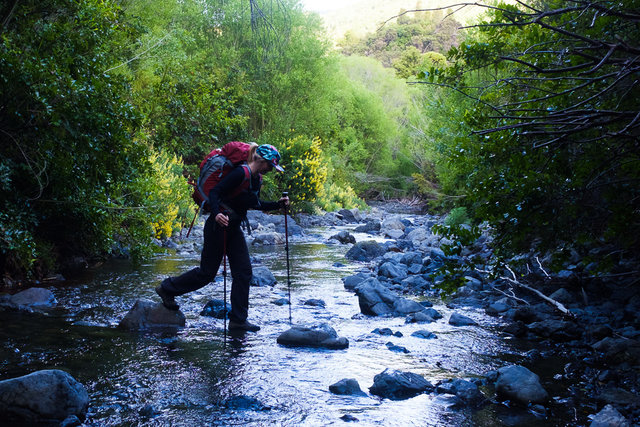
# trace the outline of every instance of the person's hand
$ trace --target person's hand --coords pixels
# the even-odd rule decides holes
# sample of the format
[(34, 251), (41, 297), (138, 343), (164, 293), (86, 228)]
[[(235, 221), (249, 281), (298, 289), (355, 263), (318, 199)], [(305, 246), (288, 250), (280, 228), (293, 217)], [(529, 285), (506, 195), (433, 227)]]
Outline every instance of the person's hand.
[(279, 198), (279, 203), (286, 207), (288, 207), (290, 205), (290, 201), (288, 197), (289, 196), (285, 196), (280, 199)]
[(218, 213), (215, 218), (215, 221), (219, 224), (226, 227), (229, 223), (229, 219), (228, 216), (227, 216), (222, 213)]

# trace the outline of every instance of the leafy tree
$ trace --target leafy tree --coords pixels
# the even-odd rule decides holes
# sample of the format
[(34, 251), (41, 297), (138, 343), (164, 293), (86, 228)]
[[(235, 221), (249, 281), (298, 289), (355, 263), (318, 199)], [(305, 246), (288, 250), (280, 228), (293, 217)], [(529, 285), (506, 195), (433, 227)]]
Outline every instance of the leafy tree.
[[(640, 70), (636, 60), (640, 49), (637, 42), (640, 38), (638, 3), (605, 1), (596, 3), (579, 0), (569, 1), (523, 1), (516, 6), (503, 4), (493, 8), (486, 20), (477, 25), (471, 38), (452, 51), (452, 59), (457, 61), (450, 79), (458, 91), (478, 101), (474, 114), (465, 116), (465, 121), (475, 132), (464, 146), (466, 157), (455, 156), (455, 146), (450, 146), (451, 162), (465, 165), (460, 169), (468, 172), (466, 196), (479, 217), (489, 219), (496, 227), (504, 249), (521, 250), (535, 243), (544, 248), (566, 245), (588, 248), (593, 244), (609, 243), (636, 251), (639, 247), (640, 213), (637, 209), (640, 153), (638, 142), (640, 88), (636, 82)], [(482, 85), (470, 84), (469, 76), (484, 68)], [(449, 83), (435, 78), (434, 82)]]

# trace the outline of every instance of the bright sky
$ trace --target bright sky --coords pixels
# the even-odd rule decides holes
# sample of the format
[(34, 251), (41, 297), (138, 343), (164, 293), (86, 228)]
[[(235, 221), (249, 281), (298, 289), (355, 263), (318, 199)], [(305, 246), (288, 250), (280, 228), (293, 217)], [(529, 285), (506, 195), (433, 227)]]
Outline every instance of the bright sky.
[(318, 12), (319, 11), (333, 10), (350, 4), (356, 3), (361, 0), (300, 0), (305, 9)]

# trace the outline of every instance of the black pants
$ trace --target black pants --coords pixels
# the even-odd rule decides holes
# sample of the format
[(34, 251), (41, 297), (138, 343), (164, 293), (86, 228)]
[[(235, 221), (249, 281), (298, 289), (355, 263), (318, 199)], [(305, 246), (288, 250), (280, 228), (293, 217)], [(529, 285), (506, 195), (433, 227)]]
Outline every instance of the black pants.
[(252, 269), (248, 250), (245, 238), (240, 226), (240, 221), (230, 221), (229, 226), (223, 227), (216, 223), (214, 216), (210, 215), (204, 226), (204, 242), (201, 257), (200, 266), (182, 274), (164, 281), (162, 285), (165, 291), (175, 296), (181, 295), (202, 288), (214, 280), (223, 258), (225, 233), (226, 235), (226, 251), (232, 276), (231, 295), (231, 303), (232, 309), (230, 319), (237, 322), (243, 322), (247, 319), (249, 300), (249, 289), (252, 276)]

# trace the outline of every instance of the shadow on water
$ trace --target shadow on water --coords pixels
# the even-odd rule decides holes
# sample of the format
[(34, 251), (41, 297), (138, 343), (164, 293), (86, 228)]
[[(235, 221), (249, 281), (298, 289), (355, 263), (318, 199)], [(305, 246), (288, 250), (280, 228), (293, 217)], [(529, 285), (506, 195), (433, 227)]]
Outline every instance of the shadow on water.
[[(419, 373), (433, 383), (443, 378), (482, 376), (488, 371), (522, 359), (521, 352), (496, 334), (499, 322), (479, 312), (464, 312), (484, 327), (453, 328), (445, 322), (451, 310), (438, 303), (434, 307), (443, 313), (444, 319), (429, 325), (405, 324), (402, 318), (366, 318), (359, 314), (357, 297), (344, 289), (341, 279), (363, 266), (345, 260), (346, 246), (317, 242), (291, 243), (292, 312), (294, 324), (327, 322), (351, 342), (347, 350), (290, 349), (276, 344), (277, 336), (289, 327), (289, 307), (274, 305), (273, 301), (287, 296), (287, 277), (284, 247), (251, 247), (253, 257), (271, 269), (279, 283), (273, 287), (251, 287), (250, 319), (263, 327), (260, 332), (224, 337), (222, 321), (198, 315), (208, 300), (223, 297), (221, 279), (206, 287), (177, 299), (188, 320), (186, 328), (133, 334), (115, 327), (138, 298), (158, 301), (153, 288), (167, 275), (176, 275), (198, 264), (197, 256), (163, 256), (136, 268), (126, 261), (113, 261), (54, 290), (59, 307), (46, 315), (0, 312), (2, 347), (1, 378), (10, 378), (38, 370), (56, 368), (69, 372), (87, 387), (92, 401), (86, 425), (327, 425), (344, 423), (339, 417), (349, 413), (363, 423), (389, 426), (496, 425), (544, 425), (540, 419), (529, 419), (526, 412), (514, 422), (510, 411), (502, 415), (495, 405), (479, 411), (452, 408), (448, 397), (426, 394), (396, 402), (372, 396), (340, 396), (329, 393), (328, 386), (343, 378), (355, 378), (366, 393), (375, 375), (389, 368)], [(235, 395), (257, 399), (258, 405), (247, 407), (224, 404)], [(402, 337), (385, 337), (371, 333), (372, 329), (385, 327), (402, 332)], [(430, 329), (440, 338), (428, 341), (411, 336), (417, 329)], [(407, 348), (408, 354), (392, 352), (384, 345), (389, 341)], [(325, 308), (302, 305), (309, 298), (324, 300)]]

